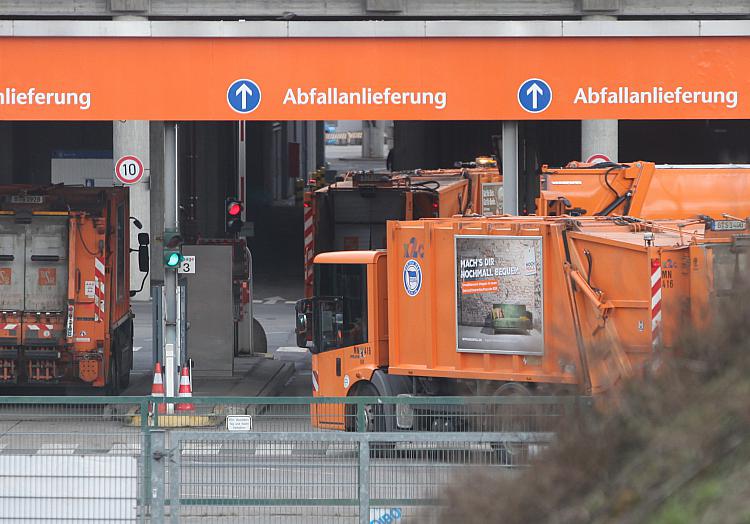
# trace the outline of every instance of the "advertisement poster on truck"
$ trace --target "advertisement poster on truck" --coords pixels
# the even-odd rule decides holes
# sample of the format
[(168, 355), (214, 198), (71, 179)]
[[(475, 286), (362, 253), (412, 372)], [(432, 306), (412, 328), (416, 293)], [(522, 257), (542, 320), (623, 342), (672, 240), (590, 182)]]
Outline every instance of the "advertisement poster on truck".
[(457, 350), (461, 352), (472, 352), (529, 355), (540, 355), (544, 354), (543, 331), (543, 300), (542, 241), (541, 237), (457, 235), (455, 239), (457, 311)]

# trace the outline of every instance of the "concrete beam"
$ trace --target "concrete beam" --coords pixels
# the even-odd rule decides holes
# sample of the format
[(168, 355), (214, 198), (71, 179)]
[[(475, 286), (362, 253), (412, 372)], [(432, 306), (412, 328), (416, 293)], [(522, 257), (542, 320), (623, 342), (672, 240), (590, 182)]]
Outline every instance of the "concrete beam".
[(389, 13), (389, 14), (402, 12), (404, 9), (404, 0), (366, 0), (366, 12), (372, 12)]
[(611, 12), (620, 10), (620, 0), (582, 0), (581, 5), (581, 10), (585, 13)]
[(0, 17), (105, 17), (124, 12), (136, 12), (153, 17), (181, 18), (186, 17), (229, 18), (259, 18), (272, 19), (282, 17), (364, 18), (384, 14), (423, 18), (508, 17), (574, 17), (597, 12), (612, 12), (616, 8), (619, 16), (681, 17), (690, 16), (717, 16), (736, 17), (750, 14), (750, 4), (745, 0), (659, 0), (548, 0), (532, 2), (525, 0), (512, 0), (500, 2), (496, 0), (469, 0), (461, 2), (442, 0), (304, 0), (213, 0), (209, 1), (181, 0), (0, 0)]
[(186, 37), (225, 38), (322, 38), (331, 37), (354, 38), (380, 38), (401, 37), (424, 38), (463, 37), (545, 37), (549, 38), (570, 37), (687, 37), (750, 36), (750, 20), (576, 20), (554, 21), (430, 20), (351, 21), (344, 24), (333, 21), (250, 21), (243, 22), (197, 21), (150, 21), (134, 15), (117, 15), (118, 20), (0, 20), (0, 37), (135, 37), (182, 38)]
[(110, 11), (114, 13), (120, 12), (121, 13), (143, 13), (148, 11), (150, 7), (150, 0), (110, 0)]

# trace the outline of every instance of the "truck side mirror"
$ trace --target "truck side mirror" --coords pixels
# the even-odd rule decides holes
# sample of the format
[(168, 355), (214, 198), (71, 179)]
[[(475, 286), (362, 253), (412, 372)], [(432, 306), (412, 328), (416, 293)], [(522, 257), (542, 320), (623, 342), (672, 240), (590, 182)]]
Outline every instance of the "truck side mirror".
[(307, 348), (308, 334), (309, 329), (308, 320), (308, 313), (310, 310), (311, 303), (310, 299), (303, 299), (297, 301), (295, 305), (295, 331), (297, 346), (303, 348)]
[(307, 315), (303, 313), (297, 313), (296, 318), (296, 327), (295, 332), (297, 335), (298, 347), (306, 347), (307, 333)]
[(149, 249), (148, 244), (140, 244), (138, 250), (138, 263), (140, 272), (146, 273), (150, 270)]
[(137, 238), (138, 238), (139, 247), (140, 246), (148, 246), (150, 243), (150, 239), (149, 234), (144, 232), (145, 233), (139, 233)]

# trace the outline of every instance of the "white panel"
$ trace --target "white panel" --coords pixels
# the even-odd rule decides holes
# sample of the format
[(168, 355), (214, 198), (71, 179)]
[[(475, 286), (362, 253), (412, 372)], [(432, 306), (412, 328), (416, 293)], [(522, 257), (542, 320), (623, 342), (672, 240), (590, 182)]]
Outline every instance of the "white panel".
[(421, 37), (425, 36), (425, 21), (391, 21), (387, 22), (379, 21), (303, 21), (301, 22), (289, 22), (289, 37)]
[[(0, 519), (11, 522), (33, 519), (46, 522), (67, 520), (72, 521), (97, 521), (122, 520), (135, 521), (137, 504), (137, 458), (124, 456), (58, 456), (0, 455), (0, 470), (4, 479), (0, 515)], [(28, 500), (33, 496), (33, 504)]]
[(149, 37), (151, 29), (149, 21), (133, 21), (129, 20), (111, 21), (70, 21), (48, 20), (43, 21), (33, 20), (14, 20), (13, 25), (13, 36), (51, 36), (62, 37), (66, 36), (77, 37)]
[(633, 37), (660, 36), (699, 36), (700, 23), (696, 20), (624, 21), (596, 21), (562, 21), (563, 31), (563, 36), (570, 37), (620, 37), (624, 36)]
[(510, 21), (506, 22), (492, 21), (425, 21), (427, 37), (458, 37), (463, 36), (486, 37), (557, 37), (562, 36), (562, 21)]
[(284, 21), (247, 21), (243, 22), (207, 21), (186, 21), (177, 23), (170, 21), (152, 21), (151, 26), (151, 36), (156, 37), (286, 37), (288, 33), (288, 23)]
[(700, 36), (742, 36), (750, 34), (750, 20), (700, 20)]

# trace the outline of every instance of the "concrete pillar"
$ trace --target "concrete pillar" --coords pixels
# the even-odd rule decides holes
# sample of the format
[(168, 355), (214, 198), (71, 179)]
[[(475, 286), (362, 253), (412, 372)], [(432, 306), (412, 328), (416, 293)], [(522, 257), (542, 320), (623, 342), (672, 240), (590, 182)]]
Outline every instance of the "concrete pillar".
[(581, 161), (585, 161), (593, 155), (600, 154), (606, 155), (612, 162), (618, 162), (618, 120), (585, 120), (581, 122), (582, 126), (581, 131)]
[[(140, 182), (130, 186), (130, 216), (137, 218), (143, 224), (143, 229), (139, 230), (131, 224), (131, 247), (137, 246), (137, 233), (142, 232), (151, 233), (150, 186), (150, 134), (148, 121), (113, 121), (113, 162), (126, 155), (133, 155), (139, 158), (144, 166), (144, 175)], [(137, 253), (132, 253), (130, 262), (131, 270), (130, 289), (135, 290), (139, 289), (144, 275), (137, 270)], [(141, 292), (137, 293), (132, 300), (148, 300), (150, 296), (150, 283), (147, 279)]]
[(13, 155), (13, 126), (12, 122), (0, 122), (0, 185), (5, 184), (14, 184)]
[(366, 120), (362, 122), (363, 135), (362, 140), (362, 158), (375, 158), (377, 159), (384, 158), (384, 145), (385, 121)]
[[(137, 233), (144, 232), (151, 234), (150, 183), (150, 137), (148, 121), (131, 121), (115, 120), (113, 124), (113, 163), (125, 155), (136, 155), (144, 164), (144, 176), (138, 184), (130, 186), (130, 215), (138, 219), (143, 225), (143, 229), (139, 230), (131, 224), (131, 247), (137, 247)], [(137, 253), (132, 253), (130, 263), (131, 270), (130, 285), (131, 290), (139, 290), (144, 275), (137, 270)], [(150, 300), (150, 280), (147, 278), (142, 291), (136, 294), (131, 300)], [(143, 16), (122, 14), (124, 15), (113, 16), (113, 20), (132, 21), (145, 20), (149, 19)], [(152, 268), (154, 264), (153, 258), (151, 262)]]
[(164, 268), (162, 263), (164, 220), (163, 206), (164, 198), (164, 121), (152, 121), (150, 125), (150, 172), (149, 183), (150, 197), (151, 261), (151, 283), (164, 283)]
[[(600, 154), (606, 155), (612, 162), (618, 162), (618, 120), (607, 120), (583, 120), (581, 130), (581, 161), (585, 161), (593, 155)], [(592, 21), (612, 21), (617, 20), (617, 16), (605, 15), (590, 15), (583, 17), (583, 20)]]
[(385, 122), (385, 135), (386, 139), (385, 140), (387, 149), (390, 150), (394, 148), (394, 121), (390, 120)]
[(502, 167), (501, 171), (503, 175), (503, 214), (518, 215), (518, 185), (519, 169), (518, 154), (519, 150), (518, 133), (518, 121), (503, 121), (502, 126)]
[(318, 139), (317, 134), (317, 121), (307, 121), (305, 124), (306, 130), (305, 149), (304, 153), (305, 157), (305, 167), (304, 171), (300, 173), (301, 179), (306, 180), (310, 173), (314, 171), (317, 167), (317, 143)]
[(326, 160), (325, 155), (325, 121), (317, 121), (315, 125), (316, 144), (315, 147), (315, 167), (316, 169), (324, 164)]

